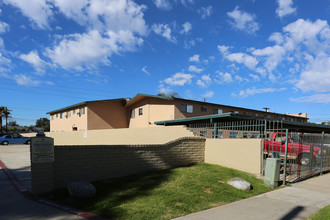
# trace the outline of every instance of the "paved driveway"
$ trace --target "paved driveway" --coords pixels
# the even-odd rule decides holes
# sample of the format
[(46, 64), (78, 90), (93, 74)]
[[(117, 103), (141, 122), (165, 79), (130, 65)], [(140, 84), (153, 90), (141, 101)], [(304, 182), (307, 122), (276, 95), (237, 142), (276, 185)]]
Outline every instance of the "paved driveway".
[(16, 177), (26, 188), (30, 190), (31, 189), (30, 156), (30, 146), (28, 145), (22, 144), (19, 144), (15, 145), (0, 145), (0, 159), (12, 172)]
[[(54, 220), (75, 219), (83, 219), (83, 218), (58, 209), (53, 207), (48, 206), (26, 198), (11, 184), (4, 172), (0, 168), (0, 219), (12, 220), (23, 219), (35, 220), (48, 219)], [(30, 188), (30, 149), (29, 145), (7, 145), (9, 146), (0, 145), (0, 159), (11, 171), (16, 177), (26, 188)]]

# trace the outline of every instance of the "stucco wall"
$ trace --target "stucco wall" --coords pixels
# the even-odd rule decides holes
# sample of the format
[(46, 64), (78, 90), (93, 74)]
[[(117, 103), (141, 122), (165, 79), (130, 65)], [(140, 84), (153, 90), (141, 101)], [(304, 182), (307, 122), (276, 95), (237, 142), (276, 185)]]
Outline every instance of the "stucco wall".
[[(34, 193), (41, 193), (53, 190), (55, 188), (66, 187), (70, 181), (91, 181), (115, 178), (148, 171), (166, 169), (198, 163), (204, 162), (205, 144), (205, 139), (196, 137), (185, 137), (160, 145), (115, 145), (73, 146), (55, 146), (54, 150), (55, 154), (55, 163), (46, 163), (32, 164), (32, 189), (34, 189)], [(47, 181), (45, 182), (45, 176), (47, 176)], [(49, 173), (54, 175), (49, 177)], [(48, 181), (53, 180), (53, 184)]]
[(87, 129), (89, 130), (102, 129), (123, 128), (127, 128), (128, 126), (128, 113), (126, 108), (124, 107), (125, 101), (119, 100), (117, 101), (88, 103), (87, 114), (88, 123), (87, 124)]
[[(158, 126), (154, 124), (155, 121), (170, 120), (174, 119), (174, 106), (172, 102), (168, 100), (153, 98), (145, 98), (145, 99), (136, 104), (129, 107), (130, 112), (133, 108), (135, 111), (135, 116), (134, 118), (130, 118), (129, 127), (130, 128), (153, 127), (154, 127)], [(142, 109), (143, 114), (139, 116), (139, 108), (143, 108)]]
[(261, 174), (262, 143), (262, 139), (206, 139), (205, 150), (205, 162), (215, 164), (232, 168), (254, 174)]
[[(81, 131), (87, 130), (87, 107), (85, 106), (77, 106), (78, 107), (67, 109), (65, 110), (67, 111), (62, 111), (63, 113), (63, 118), (60, 118), (60, 116), (61, 112), (59, 112), (54, 114), (53, 113), (54, 117), (52, 120), (52, 114), (50, 117), (50, 131), (72, 131), (73, 127), (77, 127), (78, 131), (83, 130)], [(85, 114), (78, 114), (78, 113), (82, 107), (86, 108), (85, 109)], [(70, 112), (71, 116), (65, 117), (65, 116), (69, 110)], [(73, 114), (73, 110), (75, 110), (75, 114)]]
[(130, 144), (161, 144), (182, 137), (192, 137), (194, 136), (192, 132), (188, 131), (186, 127), (182, 126), (177, 126), (163, 127), (140, 128), (113, 129), (81, 131), (55, 132), (47, 132), (46, 135), (47, 136), (54, 138), (55, 145), (89, 145)]

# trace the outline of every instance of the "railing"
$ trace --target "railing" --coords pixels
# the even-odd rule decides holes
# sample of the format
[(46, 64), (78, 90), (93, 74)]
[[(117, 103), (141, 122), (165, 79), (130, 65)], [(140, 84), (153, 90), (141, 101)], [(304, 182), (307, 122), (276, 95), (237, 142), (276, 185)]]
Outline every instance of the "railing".
[(263, 158), (261, 158), (262, 162), (262, 168), (264, 171), (266, 158), (271, 157), (279, 157), (282, 161), (281, 172), (280, 176), (284, 183), (287, 181), (292, 182), (299, 180), (318, 174), (322, 174), (323, 172), (330, 171), (330, 134), (302, 133), (287, 129), (283, 125), (282, 121), (251, 120), (237, 121), (219, 122), (204, 124), (192, 124), (187, 127), (197, 136), (203, 136), (207, 138), (264, 138), (262, 150)]

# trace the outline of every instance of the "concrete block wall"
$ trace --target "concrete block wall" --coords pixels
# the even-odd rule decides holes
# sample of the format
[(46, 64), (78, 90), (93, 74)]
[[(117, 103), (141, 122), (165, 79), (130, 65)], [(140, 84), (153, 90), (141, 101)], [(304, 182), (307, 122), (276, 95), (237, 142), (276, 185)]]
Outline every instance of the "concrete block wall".
[(198, 163), (204, 162), (205, 146), (205, 139), (197, 137), (183, 137), (167, 143), (163, 144), (131, 145), (122, 145), (68, 146), (55, 146), (55, 161), (53, 166), (54, 180), (54, 188), (65, 187), (71, 181), (81, 180), (86, 181), (91, 181), (115, 178), (148, 171), (166, 169)]
[(148, 144), (164, 144), (170, 141), (177, 139), (181, 137), (194, 137), (194, 134), (190, 131), (184, 126), (170, 126), (166, 127), (161, 126), (157, 127), (137, 128), (110, 129), (79, 131), (51, 132), (47, 132), (46, 136), (54, 138), (54, 145), (75, 145), (79, 146), (86, 145), (125, 145)]

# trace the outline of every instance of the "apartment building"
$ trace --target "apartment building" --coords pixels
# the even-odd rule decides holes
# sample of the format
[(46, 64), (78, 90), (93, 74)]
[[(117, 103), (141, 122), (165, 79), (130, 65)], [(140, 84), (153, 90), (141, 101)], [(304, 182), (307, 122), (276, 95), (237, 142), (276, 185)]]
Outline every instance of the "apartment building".
[(156, 126), (155, 122), (160, 121), (172, 120), (217, 114), (229, 113), (253, 116), (255, 117), (266, 118), (270, 120), (279, 120), (296, 122), (301, 123), (307, 123), (308, 119), (306, 114), (297, 114), (295, 115), (275, 113), (239, 107), (231, 106), (173, 97), (148, 95), (146, 94), (138, 94), (131, 99), (126, 98), (106, 100), (89, 101), (80, 103), (52, 111), (46, 114), (50, 114), (50, 131), (68, 131), (89, 130), (104, 129), (127, 128), (149, 127)]

